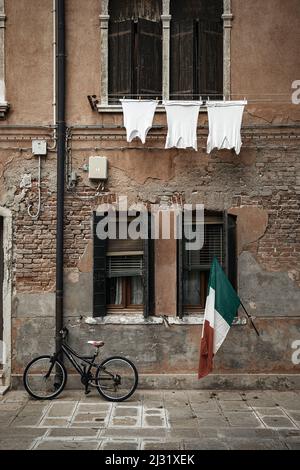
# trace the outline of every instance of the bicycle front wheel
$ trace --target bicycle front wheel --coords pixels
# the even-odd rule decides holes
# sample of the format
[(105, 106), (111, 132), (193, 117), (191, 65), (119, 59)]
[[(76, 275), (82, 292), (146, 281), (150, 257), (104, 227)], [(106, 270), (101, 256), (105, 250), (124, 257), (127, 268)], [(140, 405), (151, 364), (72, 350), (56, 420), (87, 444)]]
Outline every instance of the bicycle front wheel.
[(95, 379), (98, 391), (106, 400), (118, 402), (126, 400), (133, 394), (137, 387), (138, 383), (138, 373), (134, 364), (129, 360), (123, 357), (115, 356), (107, 359), (101, 363), (97, 370)]
[(51, 356), (41, 356), (32, 360), (27, 366), (23, 375), (23, 381), (26, 391), (34, 398), (41, 400), (53, 399), (61, 393), (65, 386), (67, 378), (67, 373), (63, 364), (57, 360), (53, 363)]

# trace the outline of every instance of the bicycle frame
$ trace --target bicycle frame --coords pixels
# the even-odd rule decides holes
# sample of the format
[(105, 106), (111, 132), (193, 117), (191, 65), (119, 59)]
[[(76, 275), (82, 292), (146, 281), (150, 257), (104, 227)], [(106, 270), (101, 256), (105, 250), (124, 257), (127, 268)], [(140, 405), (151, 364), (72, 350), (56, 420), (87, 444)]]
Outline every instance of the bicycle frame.
[[(48, 373), (47, 376), (51, 374), (52, 369), (56, 361), (62, 353), (67, 357), (77, 372), (78, 372), (82, 379), (85, 379), (84, 386), (90, 385), (94, 387), (97, 387), (96, 381), (95, 377), (90, 375), (92, 368), (97, 368), (101, 365), (95, 363), (95, 359), (100, 355), (98, 350), (91, 356), (81, 356), (76, 352), (65, 342), (63, 342), (61, 350), (52, 357), (52, 364), (53, 364)], [(103, 369), (108, 376), (107, 378), (102, 378), (102, 380), (109, 380), (114, 379), (114, 375), (109, 372), (104, 368)], [(82, 365), (77, 362), (76, 358), (85, 363), (86, 364)], [(86, 365), (89, 367), (84, 366)]]

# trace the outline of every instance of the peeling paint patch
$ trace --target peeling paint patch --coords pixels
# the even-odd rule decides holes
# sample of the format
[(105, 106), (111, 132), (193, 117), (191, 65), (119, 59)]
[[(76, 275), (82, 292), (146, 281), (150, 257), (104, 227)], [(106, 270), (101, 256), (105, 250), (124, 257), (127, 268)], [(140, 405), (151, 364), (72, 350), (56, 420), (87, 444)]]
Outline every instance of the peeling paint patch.
[(239, 254), (250, 244), (255, 242), (261, 238), (265, 233), (268, 225), (268, 212), (261, 208), (253, 206), (242, 206), (237, 208), (231, 208), (228, 212), (237, 216), (237, 228), (238, 244), (238, 248)]

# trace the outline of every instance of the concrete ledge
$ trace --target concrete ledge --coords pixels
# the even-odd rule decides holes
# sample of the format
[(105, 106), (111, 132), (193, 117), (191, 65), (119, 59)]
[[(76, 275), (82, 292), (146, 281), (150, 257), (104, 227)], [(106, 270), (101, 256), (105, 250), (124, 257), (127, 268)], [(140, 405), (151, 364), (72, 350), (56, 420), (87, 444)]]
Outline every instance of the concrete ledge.
[[(157, 324), (160, 325), (164, 323), (168, 326), (175, 325), (203, 325), (204, 315), (187, 315), (182, 318), (171, 316), (151, 316), (147, 318), (144, 317), (143, 314), (114, 314), (112, 315), (107, 315), (103, 317), (85, 317), (85, 323), (91, 325), (96, 325), (115, 324), (134, 325), (138, 324), (149, 325), (153, 325)], [(247, 318), (237, 318), (233, 320), (233, 325), (247, 325)]]
[[(197, 374), (139, 374), (139, 389), (154, 390), (163, 389), (168, 390), (229, 390), (276, 390), (280, 391), (295, 390), (300, 390), (300, 374), (212, 374), (204, 379), (198, 380)], [(68, 374), (67, 389), (83, 389), (79, 375)], [(13, 375), (12, 380), (12, 389), (23, 389), (22, 376), (18, 375)]]

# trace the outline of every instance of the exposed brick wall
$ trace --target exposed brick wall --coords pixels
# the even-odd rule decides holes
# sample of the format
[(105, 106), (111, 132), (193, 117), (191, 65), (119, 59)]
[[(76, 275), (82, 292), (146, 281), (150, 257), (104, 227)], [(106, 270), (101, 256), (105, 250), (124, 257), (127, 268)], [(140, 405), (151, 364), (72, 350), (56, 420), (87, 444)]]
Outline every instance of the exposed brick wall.
[[(252, 165), (244, 167), (235, 160), (228, 159), (228, 154), (222, 161), (222, 156), (215, 156), (206, 163), (195, 162), (194, 174), (188, 167), (189, 179), (188, 186), (185, 173), (177, 174), (168, 182), (144, 186), (131, 179), (131, 193), (147, 202), (148, 198), (158, 201), (168, 197), (171, 203), (193, 202), (189, 195), (194, 188), (200, 191), (196, 202), (204, 202), (207, 208), (224, 208), (244, 206), (254, 206), (263, 208), (268, 212), (269, 220), (267, 230), (261, 239), (247, 247), (255, 256), (264, 269), (268, 271), (280, 271), (291, 272), (294, 279), (300, 283), (299, 267), (300, 263), (300, 187), (297, 178), (297, 155), (295, 151), (270, 150), (266, 148), (257, 152), (256, 160)], [(18, 292), (54, 291), (55, 285), (56, 203), (55, 193), (48, 193), (46, 189), (47, 180), (43, 183), (42, 200), (42, 212), (38, 221), (29, 218), (25, 205), (17, 212), (14, 221), (14, 259), (15, 285)], [(115, 179), (113, 169), (110, 174), (112, 178), (111, 193), (95, 197), (95, 189), (81, 180), (79, 186), (73, 191), (66, 192), (65, 207), (65, 268), (76, 268), (91, 236), (92, 212), (100, 203), (114, 202), (117, 194), (127, 194), (126, 179)], [(219, 203), (211, 200), (217, 193), (219, 198)]]

